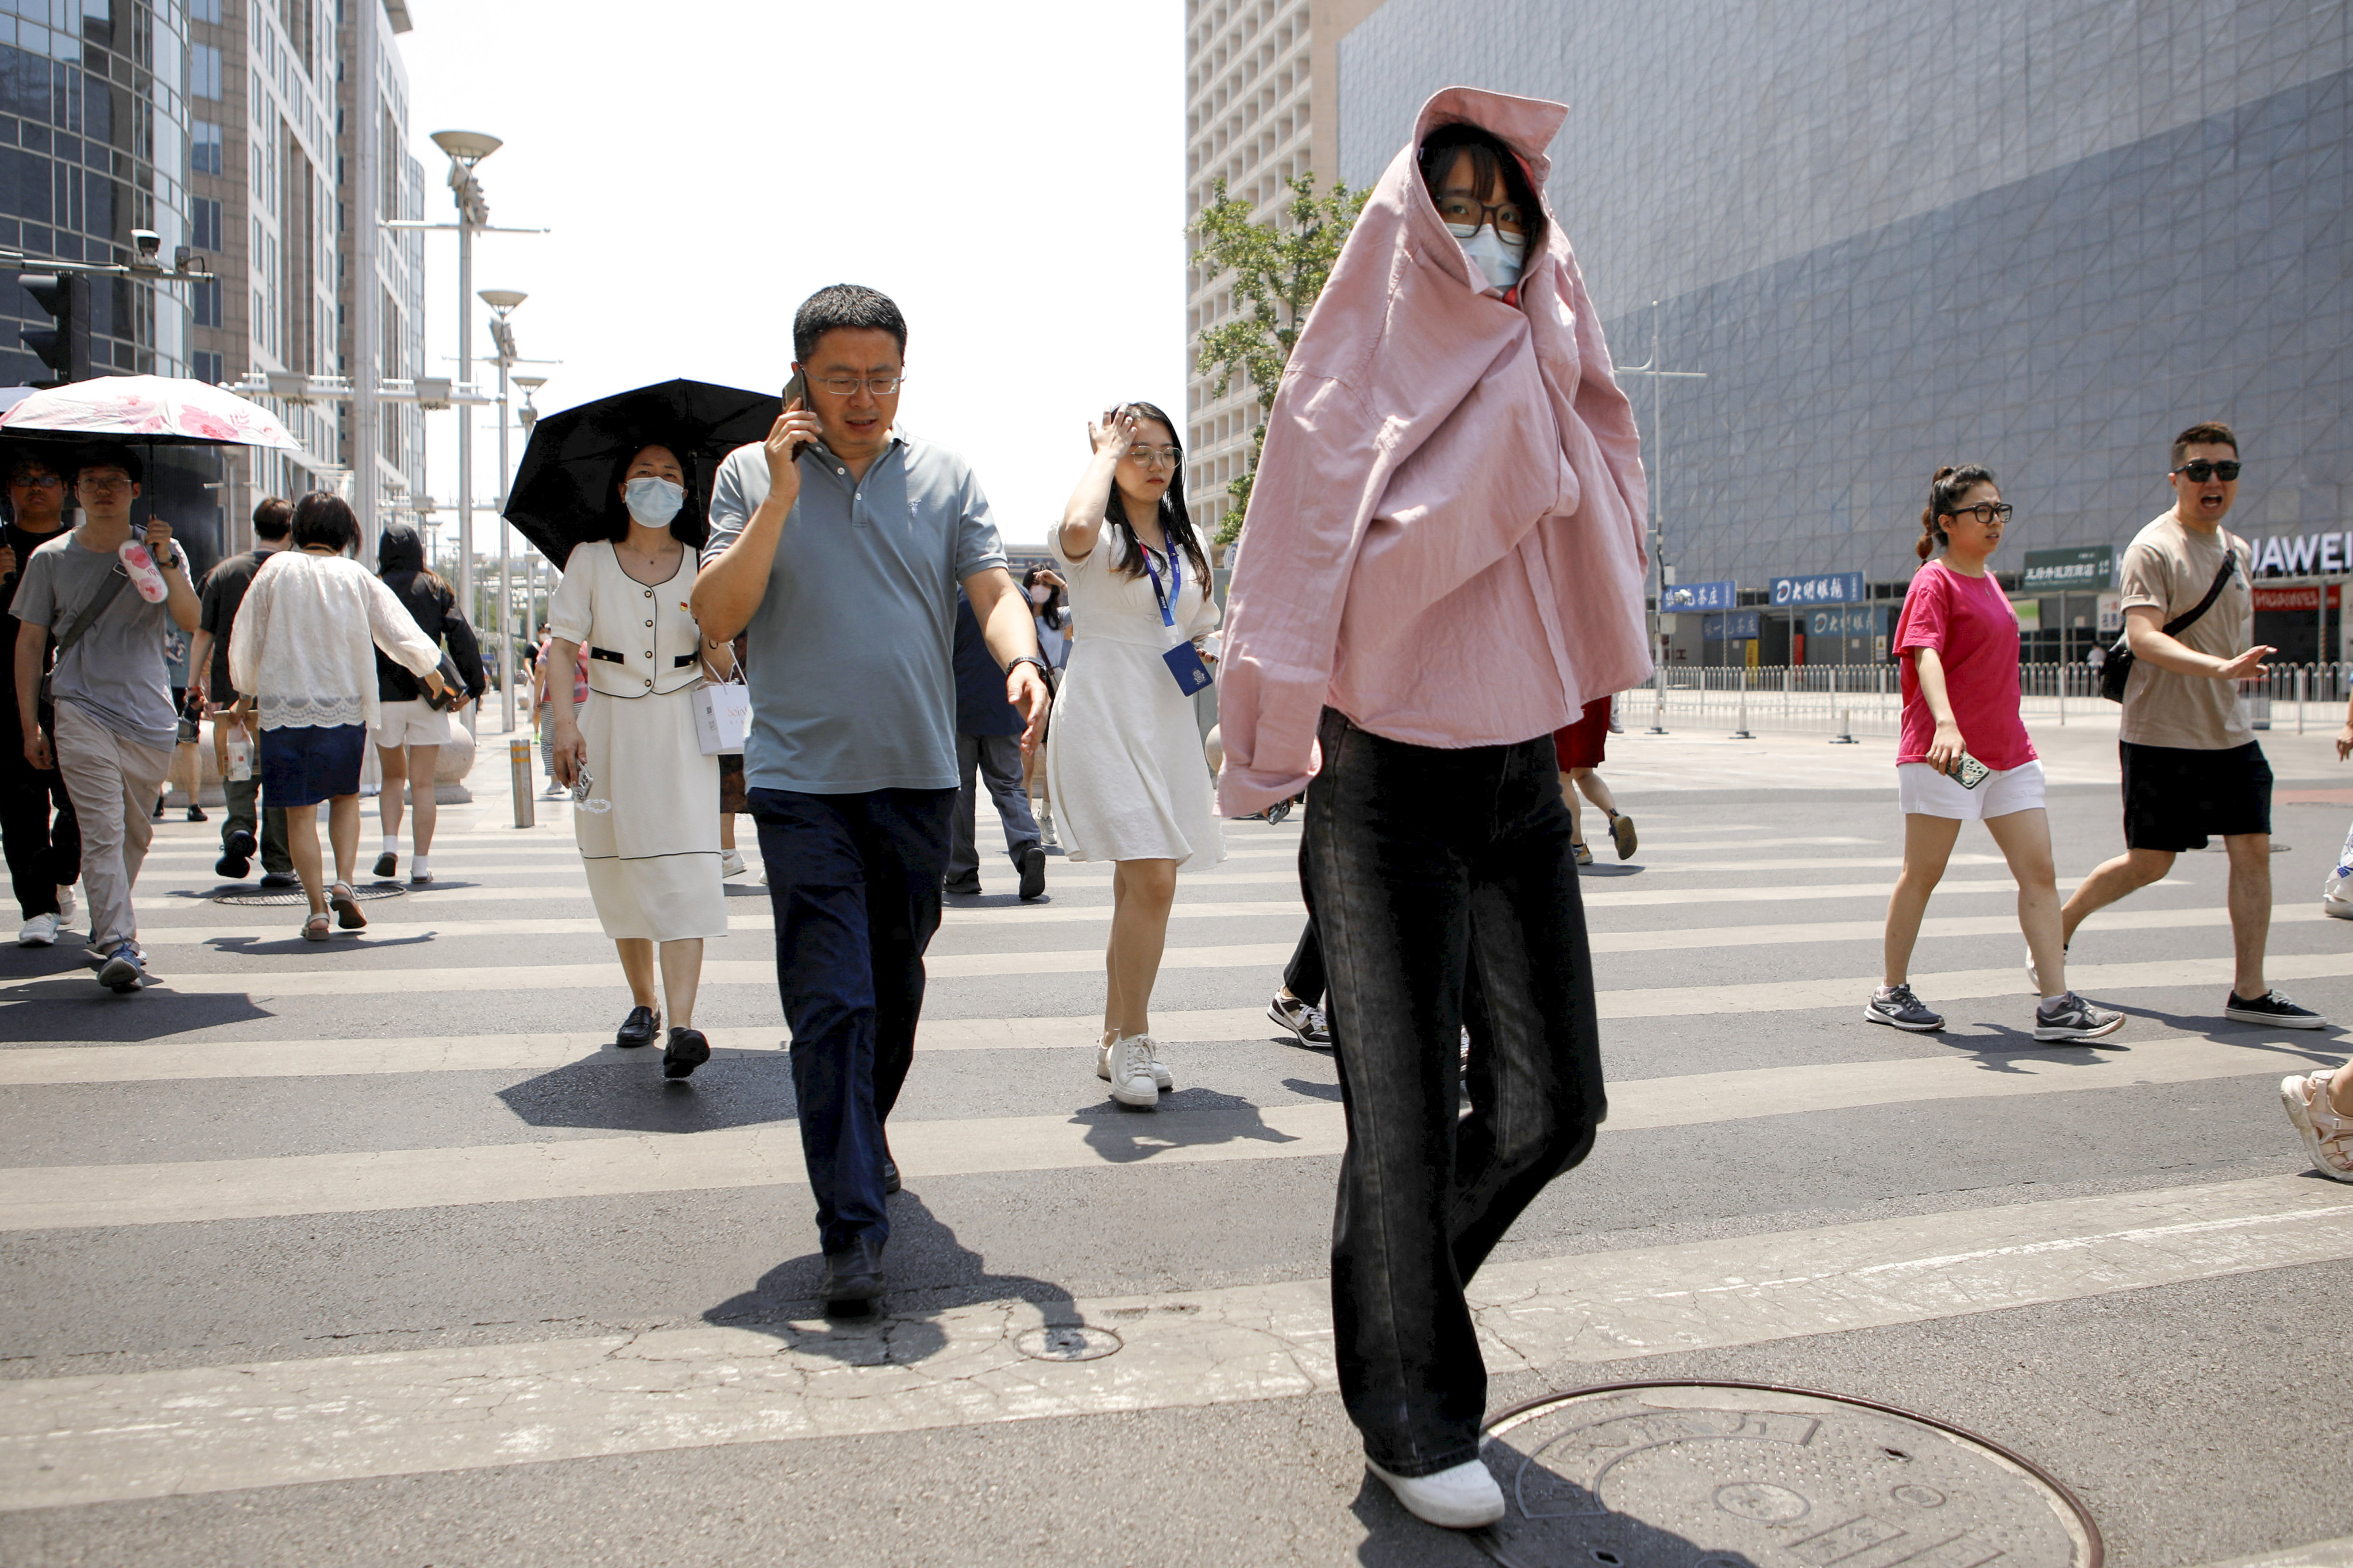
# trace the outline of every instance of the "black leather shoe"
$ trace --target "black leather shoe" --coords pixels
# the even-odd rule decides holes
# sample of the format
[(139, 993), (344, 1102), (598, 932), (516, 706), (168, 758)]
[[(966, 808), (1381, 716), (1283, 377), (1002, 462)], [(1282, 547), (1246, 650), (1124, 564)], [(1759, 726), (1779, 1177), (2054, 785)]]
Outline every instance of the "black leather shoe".
[(1042, 896), (1045, 890), (1045, 856), (1042, 847), (1034, 845), (1023, 852), (1019, 861), (1019, 898), (1024, 900), (1032, 900)]
[(881, 1170), (882, 1190), (885, 1196), (896, 1194), (902, 1191), (901, 1173), (893, 1160), (886, 1154)]
[(226, 854), (215, 863), (216, 875), (226, 879), (241, 880), (250, 873), (250, 862), (248, 858), (233, 854)]
[(838, 1309), (870, 1310), (883, 1295), (883, 1279), (881, 1263), (881, 1244), (861, 1237), (844, 1249), (824, 1255), (825, 1268), (818, 1297), (828, 1312)]
[(961, 896), (979, 896), (983, 890), (979, 879), (975, 875), (965, 879), (943, 880), (943, 892)]
[(258, 847), (253, 835), (245, 829), (237, 828), (225, 835), (223, 843), (224, 858), (234, 858), (250, 860), (257, 851)]
[(705, 1036), (700, 1031), (688, 1027), (674, 1027), (670, 1030), (663, 1062), (665, 1079), (682, 1080), (711, 1058), (711, 1048)]
[(301, 886), (299, 877), (292, 872), (266, 871), (259, 882), (260, 888), (274, 889), (289, 889)]
[(617, 1030), (614, 1043), (620, 1048), (638, 1048), (650, 1045), (660, 1032), (660, 1016), (658, 1009), (640, 1005), (633, 1008)]
[(381, 880), (393, 879), (396, 875), (398, 857), (396, 851), (386, 850), (379, 854), (373, 868), (373, 874), (375, 879)]

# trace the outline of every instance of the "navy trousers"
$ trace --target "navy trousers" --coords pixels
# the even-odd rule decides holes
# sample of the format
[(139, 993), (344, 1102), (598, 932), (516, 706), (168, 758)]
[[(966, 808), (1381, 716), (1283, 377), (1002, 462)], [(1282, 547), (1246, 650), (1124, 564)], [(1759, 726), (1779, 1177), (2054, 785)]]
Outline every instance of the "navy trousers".
[(754, 787), (746, 794), (768, 874), (782, 1007), (792, 1034), (791, 1066), (803, 1146), (823, 1251), (835, 1253), (862, 1237), (881, 1245), (890, 1234), (882, 1188), (883, 1127), (909, 1070), (925, 983), (923, 953), (941, 920), (941, 889), (957, 790), (888, 790), (826, 795)]

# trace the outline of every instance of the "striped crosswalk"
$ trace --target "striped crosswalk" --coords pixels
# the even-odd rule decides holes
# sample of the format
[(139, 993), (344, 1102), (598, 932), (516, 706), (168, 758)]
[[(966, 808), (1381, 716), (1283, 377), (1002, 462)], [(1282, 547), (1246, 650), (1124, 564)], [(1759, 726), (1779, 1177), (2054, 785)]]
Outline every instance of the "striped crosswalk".
[[(164, 825), (142, 884), (142, 936), (160, 982), (134, 999), (104, 996), (64, 950), (18, 958), (0, 984), (0, 1254), (41, 1285), (0, 1338), (19, 1368), (0, 1383), (0, 1512), (617, 1459), (671, 1451), (1330, 1399), (1335, 1384), (1322, 1233), (1347, 1130), (1330, 1056), (1301, 1047), (1263, 1009), (1299, 931), (1298, 825), (1230, 824), (1227, 864), (1181, 880), (1153, 1016), (1178, 1090), (1150, 1116), (1112, 1107), (1094, 1075), (1110, 868), (1056, 860), (1044, 903), (953, 900), (933, 947), (915, 1077), (889, 1129), (912, 1219), (987, 1241), (982, 1283), (893, 1278), (921, 1302), (871, 1322), (814, 1316), (807, 1185), (776, 1005), (772, 913), (754, 877), (731, 884), (731, 940), (710, 943), (702, 1007), (715, 1060), (687, 1086), (663, 1086), (657, 1055), (609, 1044), (621, 984), (556, 802), (535, 830), (508, 830), (487, 801), (445, 808), (433, 886), (370, 903), (370, 928), (321, 950), (293, 940), (299, 910), (215, 903), (209, 830)], [(2010, 878), (1981, 837), (1954, 864), (1922, 932), (1913, 984), (1956, 1020), (1949, 1036), (1909, 1037), (1863, 1024), (1897, 841), (1893, 808), (1788, 810), (1762, 790), (1733, 805), (1643, 812), (1644, 855), (1585, 880), (1611, 1098), (1599, 1150), (1523, 1242), (1481, 1271), (1473, 1290), (1490, 1369), (1564, 1383), (1639, 1375), (1611, 1363), (1971, 1320), (2094, 1298), (2125, 1318), (2144, 1295), (2353, 1263), (2353, 1190), (2310, 1178), (2270, 1098), (2280, 1075), (2343, 1059), (2337, 1037), (2222, 1028), (2213, 1014), (2232, 976), (2218, 857), (2200, 858), (2085, 926), (2068, 979), (2135, 1019), (2096, 1047), (2034, 1046)], [(593, 1270), (617, 1217), (662, 1209), (773, 1217), (746, 1275), (691, 1306), (600, 1300), (589, 1317), (512, 1282), (478, 1302), (462, 1272), (545, 1233)], [(2268, 974), (2332, 1008), (2353, 1001), (2353, 940), (2282, 879)], [(267, 1311), (253, 1271), (311, 1252), (354, 1260), (315, 1333), (238, 1325)], [(1132, 1240), (1161, 1227), (1302, 1237), (1272, 1261), (1184, 1260)], [(81, 1343), (74, 1305), (151, 1275), (163, 1281), (132, 1342)], [(1873, 1125), (1917, 1164), (1916, 1184), (1846, 1154)], [(2005, 1139), (1998, 1177), (1953, 1161), (1952, 1127)], [(756, 1309), (705, 1310), (771, 1267), (798, 1281)], [(2147, 1121), (2178, 1146), (2137, 1149), (2097, 1131)], [(1075, 1325), (1092, 1331), (1088, 1360), (1051, 1349)], [(1641, 1216), (1585, 1205), (1667, 1194)], [(2242, 1105), (2266, 1116), (2266, 1138), (2242, 1138)], [(2061, 837), (2077, 871), (2105, 847)], [(992, 895), (1012, 892), (1001, 860), (982, 868)]]

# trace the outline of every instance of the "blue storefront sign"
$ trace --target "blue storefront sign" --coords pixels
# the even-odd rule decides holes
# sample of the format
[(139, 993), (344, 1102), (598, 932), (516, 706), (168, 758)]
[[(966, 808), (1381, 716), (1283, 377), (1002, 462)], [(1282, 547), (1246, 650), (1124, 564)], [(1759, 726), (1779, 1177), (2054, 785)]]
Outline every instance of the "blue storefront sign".
[(1860, 571), (1773, 578), (1770, 603), (1777, 607), (1856, 603), (1865, 599), (1863, 575)]
[(1758, 610), (1751, 609), (1707, 616), (1703, 618), (1703, 638), (1707, 641), (1741, 640), (1757, 640), (1759, 637), (1760, 616)]
[(1670, 584), (1665, 588), (1663, 608), (1669, 614), (1729, 610), (1737, 605), (1737, 584), (1728, 580)]
[(1852, 605), (1845, 607), (1813, 611), (1806, 618), (1805, 630), (1812, 637), (1870, 637), (1888, 631), (1888, 615), (1891, 605)]

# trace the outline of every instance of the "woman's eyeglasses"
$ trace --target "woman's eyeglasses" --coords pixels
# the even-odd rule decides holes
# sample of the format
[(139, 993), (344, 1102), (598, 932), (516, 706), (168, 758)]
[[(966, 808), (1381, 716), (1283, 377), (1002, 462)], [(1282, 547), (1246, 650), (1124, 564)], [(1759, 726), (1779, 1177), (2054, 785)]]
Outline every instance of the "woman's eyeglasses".
[(1124, 453), (1126, 458), (1143, 467), (1166, 467), (1174, 468), (1180, 461), (1180, 454), (1177, 448), (1171, 447), (1155, 448), (1142, 446), (1132, 446)]
[(1525, 215), (1515, 204), (1484, 205), (1464, 196), (1449, 195), (1438, 197), (1436, 205), (1443, 222), (1475, 227), (1482, 226), (1491, 218), (1499, 232), (1518, 235), (1525, 234)]
[(1998, 520), (2006, 525), (2013, 514), (2014, 508), (2010, 503), (1979, 503), (1974, 506), (1957, 508), (1948, 514), (1957, 519), (1967, 516), (1974, 516), (1980, 524), (1989, 526)]
[(2187, 478), (2193, 483), (2204, 484), (2214, 478), (2225, 481), (2235, 481), (2240, 476), (2242, 465), (2239, 460), (2209, 461), (2200, 459), (2187, 463), (2172, 472)]

